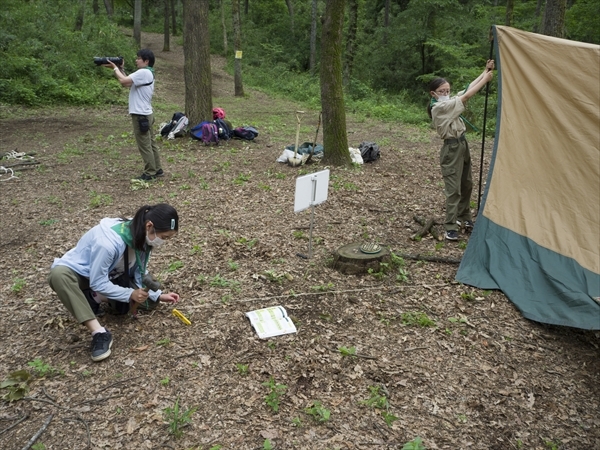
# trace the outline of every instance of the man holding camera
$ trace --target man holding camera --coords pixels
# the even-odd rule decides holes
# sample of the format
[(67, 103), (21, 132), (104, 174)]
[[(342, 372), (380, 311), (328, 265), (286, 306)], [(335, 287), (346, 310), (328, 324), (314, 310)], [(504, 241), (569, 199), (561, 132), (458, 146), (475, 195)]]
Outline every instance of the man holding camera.
[(122, 86), (130, 88), (129, 97), (129, 113), (132, 119), (134, 134), (138, 148), (144, 162), (144, 172), (136, 179), (148, 181), (164, 175), (160, 162), (159, 151), (152, 130), (154, 119), (151, 102), (154, 90), (154, 67), (155, 57), (152, 51), (148, 49), (142, 49), (137, 52), (136, 65), (139, 69), (127, 76), (123, 69), (123, 60), (119, 68), (110, 58), (104, 66), (111, 67)]

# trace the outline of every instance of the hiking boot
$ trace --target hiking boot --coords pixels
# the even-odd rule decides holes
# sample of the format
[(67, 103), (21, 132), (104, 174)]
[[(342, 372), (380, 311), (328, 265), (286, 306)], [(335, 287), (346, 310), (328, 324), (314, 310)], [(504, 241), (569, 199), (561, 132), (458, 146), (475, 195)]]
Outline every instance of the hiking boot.
[(155, 179), (157, 177), (152, 175), (148, 175), (144, 173), (143, 174), (135, 179), (145, 181), (151, 181)]
[(164, 176), (164, 172), (162, 168), (160, 169), (158, 169), (155, 176), (158, 177), (162, 177)]
[(458, 232), (455, 230), (447, 230), (445, 234), (445, 238), (446, 240), (457, 241), (458, 239)]
[(92, 338), (91, 353), (91, 359), (96, 362), (105, 359), (110, 356), (112, 344), (113, 342), (111, 333), (107, 330), (103, 333), (98, 333), (94, 334)]
[(473, 230), (474, 224), (472, 221), (468, 220), (464, 222), (464, 227), (466, 232), (470, 232)]

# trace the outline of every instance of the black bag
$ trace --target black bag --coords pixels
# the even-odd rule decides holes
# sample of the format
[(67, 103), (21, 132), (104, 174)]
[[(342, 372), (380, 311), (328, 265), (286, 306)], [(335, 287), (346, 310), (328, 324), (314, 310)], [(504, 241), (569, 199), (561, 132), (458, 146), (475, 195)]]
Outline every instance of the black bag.
[[(114, 284), (123, 287), (136, 289), (137, 287), (129, 275), (129, 248), (127, 245), (124, 254), (124, 271), (121, 275), (109, 280)], [(111, 307), (112, 311), (111, 312), (116, 315), (123, 315), (128, 313), (130, 305), (129, 302), (125, 302), (117, 301), (109, 299), (109, 303)]]
[(146, 116), (139, 115), (138, 118), (139, 129), (141, 133), (145, 133), (149, 131), (150, 127), (150, 123), (148, 117)]
[(238, 127), (233, 130), (233, 136), (240, 139), (248, 140), (252, 140), (258, 136), (258, 132), (255, 127), (249, 126), (244, 126), (242, 127)]
[(362, 142), (359, 146), (359, 151), (360, 149), (362, 160), (366, 163), (375, 161), (380, 158), (380, 151), (379, 147), (376, 143), (372, 142)]
[(218, 117), (214, 122), (217, 127), (219, 139), (226, 140), (230, 140), (233, 136), (233, 132), (231, 124), (227, 121)]

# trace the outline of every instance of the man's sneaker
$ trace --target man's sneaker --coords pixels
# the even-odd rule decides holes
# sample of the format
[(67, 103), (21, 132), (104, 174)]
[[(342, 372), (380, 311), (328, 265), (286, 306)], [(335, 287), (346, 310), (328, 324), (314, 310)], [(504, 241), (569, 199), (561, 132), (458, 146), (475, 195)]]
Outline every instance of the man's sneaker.
[(96, 362), (105, 359), (110, 356), (112, 344), (113, 342), (111, 333), (107, 330), (103, 333), (98, 333), (94, 334), (92, 338), (91, 353), (91, 359)]
[(157, 176), (148, 175), (144, 173), (143, 174), (135, 179), (145, 181), (151, 181), (155, 179), (156, 177)]
[(162, 177), (164, 176), (164, 172), (163, 169), (159, 169), (156, 173), (156, 177)]
[(468, 220), (464, 222), (464, 227), (466, 232), (470, 232), (473, 230), (474, 224), (472, 221)]
[(446, 230), (445, 238), (446, 240), (457, 241), (458, 239), (458, 232), (455, 230), (448, 230), (447, 232)]

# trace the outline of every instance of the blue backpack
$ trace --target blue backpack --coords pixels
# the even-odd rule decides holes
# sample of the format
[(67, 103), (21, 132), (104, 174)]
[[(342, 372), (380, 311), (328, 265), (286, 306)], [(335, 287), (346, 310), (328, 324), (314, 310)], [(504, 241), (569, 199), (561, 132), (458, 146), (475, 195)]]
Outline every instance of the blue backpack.
[(210, 123), (207, 121), (203, 121), (189, 130), (190, 134), (190, 136), (194, 139), (201, 140), (202, 138), (202, 126), (207, 123)]
[(208, 121), (204, 121), (190, 129), (190, 136), (195, 139), (200, 140), (207, 145), (214, 143), (218, 145), (219, 139), (217, 127), (213, 122)]

